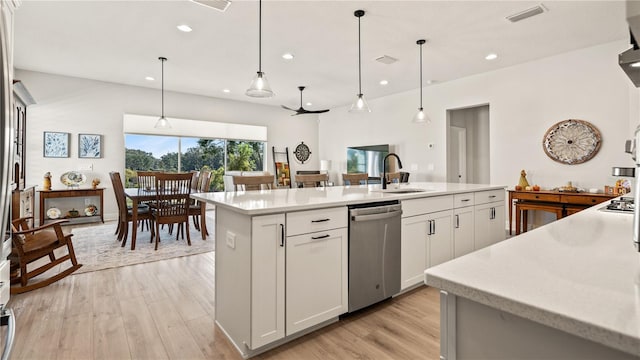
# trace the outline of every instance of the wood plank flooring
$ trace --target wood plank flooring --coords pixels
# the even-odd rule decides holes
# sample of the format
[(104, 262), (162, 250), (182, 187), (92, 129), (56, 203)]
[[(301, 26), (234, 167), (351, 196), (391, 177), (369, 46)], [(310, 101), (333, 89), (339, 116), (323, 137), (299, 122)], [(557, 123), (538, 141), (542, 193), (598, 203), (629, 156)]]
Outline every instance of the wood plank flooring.
[[(178, 258), (70, 276), (47, 287), (27, 293), (12, 296), (9, 306), (15, 310), (17, 324), (16, 339), (11, 359), (241, 359), (239, 353), (214, 324), (214, 253), (207, 253)], [(422, 287), (411, 292), (351, 315), (343, 317), (339, 322), (260, 355), (256, 359), (439, 359), (439, 297), (437, 289)]]

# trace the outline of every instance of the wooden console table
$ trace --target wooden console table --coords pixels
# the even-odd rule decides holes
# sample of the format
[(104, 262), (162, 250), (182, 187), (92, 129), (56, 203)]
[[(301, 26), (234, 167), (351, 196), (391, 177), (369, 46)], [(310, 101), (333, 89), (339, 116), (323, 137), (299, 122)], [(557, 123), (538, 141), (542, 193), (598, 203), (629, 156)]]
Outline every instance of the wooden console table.
[(66, 212), (71, 209), (66, 209), (60, 208), (62, 213), (60, 217), (67, 219), (72, 223), (104, 222), (104, 202), (103, 196), (104, 188), (98, 188), (94, 189), (88, 188), (82, 189), (74, 189), (39, 191), (39, 224), (42, 225), (48, 220), (54, 220), (47, 218), (46, 213), (50, 207), (58, 207), (51, 205), (53, 199), (76, 198), (82, 197), (85, 198), (98, 198), (98, 205), (93, 201), (90, 202), (98, 207), (97, 214), (90, 216), (85, 216), (84, 209), (87, 204), (78, 200), (74, 201), (73, 208), (79, 211), (79, 216), (75, 217), (70, 217), (66, 216)]
[(516, 235), (520, 234), (520, 219), (522, 215), (524, 225), (523, 232), (526, 232), (526, 219), (528, 210), (540, 210), (555, 213), (557, 220), (592, 206), (616, 197), (618, 195), (583, 193), (576, 193), (553, 191), (528, 191), (508, 190), (509, 194), (509, 234), (512, 235), (512, 228), (513, 210), (515, 206), (517, 210), (516, 219)]

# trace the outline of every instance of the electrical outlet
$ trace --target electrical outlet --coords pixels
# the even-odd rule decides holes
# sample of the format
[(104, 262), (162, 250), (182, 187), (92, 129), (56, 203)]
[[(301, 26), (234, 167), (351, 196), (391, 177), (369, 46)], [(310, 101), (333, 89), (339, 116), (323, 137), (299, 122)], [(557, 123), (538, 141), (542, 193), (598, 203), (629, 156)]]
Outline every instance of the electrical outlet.
[(235, 249), (235, 246), (236, 234), (232, 232), (228, 231), (226, 233), (226, 244), (229, 248), (234, 249)]

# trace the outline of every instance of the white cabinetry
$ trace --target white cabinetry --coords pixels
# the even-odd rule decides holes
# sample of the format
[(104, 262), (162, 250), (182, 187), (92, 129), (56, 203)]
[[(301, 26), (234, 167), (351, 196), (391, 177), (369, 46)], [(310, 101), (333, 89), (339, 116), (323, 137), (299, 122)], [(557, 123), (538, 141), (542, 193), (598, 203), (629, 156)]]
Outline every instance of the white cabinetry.
[(287, 213), (286, 280), (286, 335), (290, 335), (338, 316), (348, 310), (348, 250), (347, 211), (346, 207)]
[(474, 230), (475, 232), (474, 223), (474, 209), (473, 205), (468, 207), (458, 208), (454, 209), (454, 258), (467, 254), (474, 251)]
[(505, 215), (504, 190), (500, 190), (484, 191), (475, 193), (475, 199), (476, 203), (475, 210), (475, 249), (479, 249), (496, 243), (505, 239)]
[(283, 214), (272, 215), (258, 216), (252, 218), (252, 225), (251, 280), (251, 347), (256, 348), (285, 337), (285, 248), (284, 230), (285, 223)]
[(401, 241), (401, 289), (406, 289), (423, 282), (425, 270), (431, 261), (439, 263), (451, 256), (452, 217), (453, 195), (446, 195), (427, 198), (404, 200), (402, 206), (403, 211)]

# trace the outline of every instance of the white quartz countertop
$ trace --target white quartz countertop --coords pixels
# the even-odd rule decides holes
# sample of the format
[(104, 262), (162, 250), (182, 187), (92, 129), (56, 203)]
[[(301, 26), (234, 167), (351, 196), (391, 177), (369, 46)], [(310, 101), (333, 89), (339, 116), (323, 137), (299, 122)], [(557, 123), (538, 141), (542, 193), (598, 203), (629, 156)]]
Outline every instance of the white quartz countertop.
[(633, 246), (632, 214), (614, 213), (599, 211), (606, 204), (601, 204), (576, 214), (432, 268), (426, 270), (426, 284), (472, 300), (635, 355), (640, 355), (640, 255)]
[(406, 183), (389, 185), (388, 189), (421, 189), (425, 192), (398, 193), (382, 192), (380, 185), (336, 186), (327, 187), (280, 189), (253, 191), (223, 192), (214, 192), (191, 194), (193, 198), (222, 206), (247, 215), (255, 215), (341, 206), (363, 203), (419, 198), (449, 194), (498, 189), (504, 189), (505, 186), (474, 184), (442, 183), (423, 182), (421, 183)]

